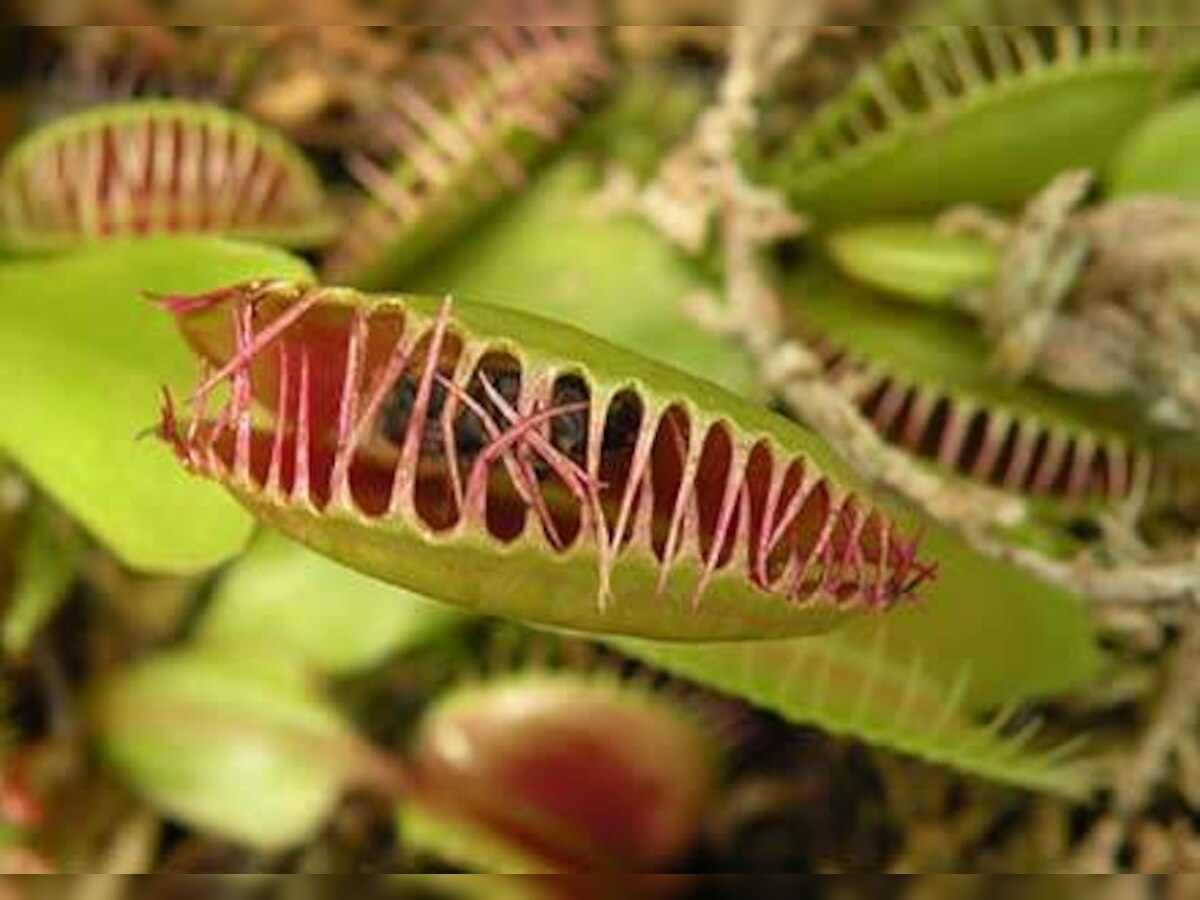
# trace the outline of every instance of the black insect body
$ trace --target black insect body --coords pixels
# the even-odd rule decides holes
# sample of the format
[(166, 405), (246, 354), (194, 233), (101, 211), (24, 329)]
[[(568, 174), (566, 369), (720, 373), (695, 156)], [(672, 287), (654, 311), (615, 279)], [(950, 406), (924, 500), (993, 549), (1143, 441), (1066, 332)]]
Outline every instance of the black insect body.
[[(387, 398), (380, 414), (379, 432), (387, 442), (397, 448), (402, 446), (410, 424), (420, 387), (418, 375), (409, 373), (401, 377)], [(520, 373), (513, 370), (501, 370), (474, 376), (468, 391), (469, 396), (494, 424), (505, 422), (504, 415), (485, 386), (484, 381), (512, 407), (518, 406), (520, 390)], [(458, 459), (465, 462), (473, 460), (489, 443), (488, 427), (479, 414), (464, 404), (458, 404), (454, 425), (454, 440)], [(434, 381), (431, 387), (429, 402), (422, 434), (421, 450), (424, 457), (438, 459), (445, 457), (443, 419), (450, 393), (442, 381)]]
[(602, 457), (611, 460), (623, 454), (632, 454), (643, 425), (643, 411), (641, 403), (634, 393), (627, 391), (616, 395), (610, 404), (607, 414), (602, 442)]
[[(468, 466), (490, 443), (489, 431), (507, 422), (511, 412), (520, 406), (521, 372), (511, 368), (496, 368), (477, 373), (471, 381), (467, 393), (471, 402), (459, 402), (453, 411), (454, 418), (453, 431), (457, 460)], [(589, 438), (591, 393), (585, 380), (577, 375), (562, 376), (555, 382), (551, 396), (552, 407), (563, 411), (549, 420), (547, 428), (550, 444), (564, 457), (585, 466)], [(629, 393), (620, 393), (609, 404), (601, 448), (605, 462), (612, 462), (632, 453), (642, 425), (642, 408), (636, 397)], [(417, 374), (408, 373), (401, 377), (387, 398), (380, 413), (378, 431), (386, 444), (397, 450), (403, 445), (417, 401), (420, 384)], [(444, 419), (450, 392), (442, 381), (432, 383), (421, 444), (421, 456), (428, 461), (442, 460), (446, 456)], [(534, 457), (528, 461), (539, 482), (551, 478), (551, 468), (544, 459)], [(501, 408), (497, 395), (509, 409)]]
[(586, 454), (588, 441), (590, 392), (586, 383), (578, 376), (564, 376), (555, 383), (552, 396), (552, 403), (555, 408), (560, 408), (565, 411), (551, 421), (550, 434), (552, 445), (565, 456), (582, 465), (586, 465)]

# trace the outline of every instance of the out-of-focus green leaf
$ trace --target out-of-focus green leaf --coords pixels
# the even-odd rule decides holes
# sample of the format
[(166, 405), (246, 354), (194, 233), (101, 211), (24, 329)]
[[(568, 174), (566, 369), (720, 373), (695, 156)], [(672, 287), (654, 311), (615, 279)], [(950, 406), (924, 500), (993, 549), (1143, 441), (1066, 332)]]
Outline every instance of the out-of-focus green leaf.
[(1194, 94), (1160, 111), (1150, 118), (1127, 140), (1114, 161), (1109, 176), (1109, 194), (1115, 198), (1149, 194), (1173, 196), (1194, 201), (1200, 199), (1200, 94)]
[(128, 783), (160, 809), (193, 826), (252, 846), (273, 849), (296, 843), (313, 834), (349, 785), (371, 780), (380, 762), (301, 673), (291, 658), (273, 655), (269, 648), (254, 656), (206, 646), (172, 652), (121, 672), (99, 685), (91, 698), (90, 713), (103, 754)]
[(224, 578), (197, 633), (204, 642), (253, 643), (268, 635), (273, 644), (294, 650), (304, 662), (317, 671), (340, 676), (372, 668), (390, 656), (443, 633), (467, 619), (464, 614), (360, 574), (271, 532), (264, 534)]
[(836, 232), (827, 239), (826, 247), (831, 257), (846, 275), (859, 282), (881, 290), (898, 298), (920, 302), (935, 307), (948, 305), (957, 296), (968, 290), (991, 284), (999, 270), (1000, 252), (983, 240), (964, 235), (946, 233), (930, 223), (913, 220), (880, 222), (854, 226)]
[(578, 156), (568, 156), (551, 168), (521, 197), (496, 212), (484, 225), (413, 274), (404, 289), (502, 304), (563, 321), (717, 383), (737, 393), (746, 394), (752, 385), (747, 364), (738, 348), (701, 330), (685, 314), (685, 300), (712, 286), (681, 255), (638, 220), (599, 212), (594, 202), (598, 187), (590, 162)]
[(955, 564), (943, 566), (934, 580), (921, 588), (922, 600), (906, 608), (852, 622), (835, 637), (837, 643), (865, 652), (879, 646), (888, 663), (904, 667), (918, 664), (945, 687), (964, 677), (962, 704), (970, 710), (989, 710), (1014, 702), (1058, 695), (1087, 683), (1099, 676), (1101, 659), (1084, 602), (1009, 565), (988, 560), (942, 529), (931, 525), (924, 539), (925, 551), (932, 560), (946, 559), (953, 554)]
[(60, 259), (7, 262), (0, 269), (0, 448), (127, 565), (140, 569), (180, 574), (201, 570), (227, 558), (243, 546), (251, 531), (251, 520), (217, 489), (187, 476), (164, 447), (137, 436), (155, 421), (162, 384), (185, 388), (195, 375), (195, 362), (167, 317), (142, 297), (141, 293), (201, 292), (255, 277), (309, 278), (307, 265), (278, 250), (209, 239), (163, 239), (115, 244), (80, 255)]
[(11, 658), (23, 656), (40, 630), (54, 614), (65, 599), (75, 577), (83, 549), (81, 542), (57, 526), (54, 511), (43, 504), (34, 508), (26, 518), (17, 563), (16, 579), (8, 604), (0, 621), (0, 641), (5, 657)]

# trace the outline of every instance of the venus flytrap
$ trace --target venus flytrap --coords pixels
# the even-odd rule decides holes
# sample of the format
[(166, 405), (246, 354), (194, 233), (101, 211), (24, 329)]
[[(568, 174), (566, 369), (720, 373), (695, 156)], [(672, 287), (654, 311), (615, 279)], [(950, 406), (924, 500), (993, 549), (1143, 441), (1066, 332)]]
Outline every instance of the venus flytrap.
[(885, 610), (909, 597), (937, 568), (920, 554), (916, 529), (872, 502), (833, 455), (809, 433), (712, 386), (561, 325), (507, 310), (414, 296), (379, 296), (279, 282), (249, 282), (199, 296), (172, 296), (163, 301), (210, 369), (182, 411), (168, 401), (160, 431), (189, 471), (217, 481), (266, 522), (348, 565), (436, 598), (481, 611), (576, 629), (686, 640), (747, 638), (823, 631), (849, 616)]
[(145, 100), (97, 107), (36, 129), (11, 150), (0, 169), (0, 241), (10, 249), (24, 253), (69, 251), (114, 238), (171, 234), (210, 234), (297, 247), (317, 246), (331, 237), (336, 225), (326, 204), (323, 185), (305, 156), (282, 137), (249, 119), (215, 106), (180, 100)]
[[(349, 157), (346, 167), (364, 193), (349, 215), (351, 225), (325, 258), (324, 273), (328, 280), (371, 288), (390, 287), (417, 262), (454, 236), (499, 198), (516, 192), (525, 182), (527, 169), (555, 146), (582, 114), (582, 106), (612, 75), (597, 25), (502, 25), (476, 29), (462, 54), (436, 54), (423, 71), (395, 87), (392, 107), (380, 114), (380, 127), (394, 146), (394, 159), (381, 160), (362, 154)], [(591, 14), (590, 2), (580, 0), (574, 15)]]
[(402, 839), (408, 845), (482, 873), (609, 873), (593, 888), (577, 884), (574, 892), (548, 885), (522, 895), (548, 897), (658, 896), (668, 884), (653, 885), (618, 873), (675, 871), (696, 844), (706, 809), (719, 779), (725, 742), (698, 709), (679, 697), (601, 673), (581, 674), (558, 670), (509, 675), (462, 687), (435, 702), (418, 727), (408, 755), (413, 787), (399, 814)]
[[(1141, 424), (1139, 412), (1123, 402), (1081, 399), (1033, 384), (1009, 384), (998, 378), (989, 366), (987, 341), (961, 316), (911, 307), (856, 289), (824, 274), (794, 279), (791, 286), (793, 323), (798, 332), (818, 347), (828, 377), (847, 392), (887, 439), (957, 475), (1036, 499), (1048, 511), (1095, 511), (1142, 498), (1165, 502), (1183, 502), (1200, 487), (1200, 468), (1189, 445), (1168, 432)], [(868, 274), (863, 281), (909, 280), (906, 292), (921, 292), (926, 285), (892, 267), (884, 275)], [(878, 260), (862, 255), (853, 262), (856, 270), (874, 269)], [(932, 253), (946, 249), (938, 236), (924, 249)]]
[(932, 26), (909, 30), (875, 65), (869, 66), (842, 95), (829, 103), (772, 162), (768, 175), (818, 227), (832, 227), (862, 220), (934, 214), (953, 204), (976, 203), (1003, 209), (1015, 208), (1064, 168), (1103, 166), (1164, 90), (1171, 69), (1170, 30), (1140, 25), (1116, 11), (1078, 25), (1034, 26)]
[[(262, 517), (355, 567), (478, 609), (583, 629), (696, 640), (805, 633), (907, 598), (912, 587), (933, 598), (943, 634), (923, 640), (918, 622), (902, 650), (872, 643), (859, 626), (890, 624), (893, 617), (859, 617), (852, 633), (794, 643), (789, 648), (717, 647), (709, 658), (662, 650), (661, 663), (784, 714), (1007, 782), (1077, 796), (1087, 779), (977, 726), (969, 713), (1004, 698), (1042, 694), (1079, 681), (1095, 664), (1070, 599), (1001, 577), (940, 533), (917, 547), (918, 515), (862, 502), (862, 489), (813, 438), (700, 383), (521, 315), (413, 297), (369, 300), (342, 292), (265, 284), (212, 294), (217, 285), (275, 274), (264, 270), (177, 290), (142, 284), (166, 295), (210, 368), (194, 406), (168, 412), (163, 431), (191, 469), (222, 482)], [(458, 230), (489, 196), (454, 194), (524, 155), (524, 142), (489, 157), (481, 118), (418, 115), (421, 98), (406, 94), (400, 108), (417, 134), (388, 189), (387, 238), (376, 267), (361, 260), (361, 280), (390, 279)], [(503, 756), (506, 735), (486, 684), (462, 704), (438, 705), (419, 744), (423, 770), (450, 812), (410, 805), (408, 833), (450, 854), (466, 833), (466, 860), (482, 866), (529, 865), (529, 845), (502, 822), (459, 831), (487, 805), (487, 791), (471, 796), (445, 774), (462, 774), (435, 746), (442, 728)], [(543, 239), (532, 268), (557, 252), (559, 268), (506, 294), (562, 301), (572, 321), (589, 316), (658, 350), (646, 320), (672, 335), (670, 351), (705, 373), (717, 366), (709, 343), (681, 352), (671, 312), (575, 310), (570, 303), (590, 300), (594, 271), (628, 267), (638, 279), (644, 271), (621, 252), (591, 243), (599, 225), (574, 246)], [(191, 790), (147, 786), (146, 791), (190, 821), (259, 843), (292, 842), (326, 814), (331, 797), (356, 778), (315, 753), (322, 774), (291, 779), (292, 734), (268, 722), (263, 743), (279, 762), (277, 802), (262, 801), (264, 818), (288, 819), (285, 800), (296, 800), (295, 832), (236, 818), (224, 821)], [(158, 765), (178, 747), (140, 720), (116, 717), (115, 756), (140, 784), (153, 784)], [(355, 671), (384, 653), (379, 646), (342, 647), (289, 626), (315, 621), (301, 613), (283, 628), (308, 660), (329, 671)], [(954, 289), (982, 262), (948, 272), (901, 261), (887, 278), (929, 297)], [(215, 646), (246, 653), (246, 608), (228, 602), (202, 628)], [(526, 687), (512, 689), (525, 703), (578, 716), (578, 708), (596, 709), (587, 690)], [(959, 603), (959, 623), (1005, 607), (1017, 642), (946, 626), (950, 601)], [(191, 720), (219, 766), (228, 734), (202, 714)], [(620, 699), (614, 717), (650, 729), (656, 750), (675, 728), (634, 715)], [(947, 645), (982, 662), (960, 690), (948, 689), (967, 668), (940, 651)], [(688, 800), (694, 769), (653, 773)], [(1096, 488), (1107, 499), (1123, 465), (1104, 458)], [(120, 743), (122, 733), (155, 746), (161, 758), (140, 760)], [(565, 70), (536, 101), (580, 86)], [(253, 737), (263, 724), (257, 710), (237, 727), (241, 738)], [(492, 246), (504, 276), (524, 264)], [(1049, 455), (1051, 438), (1037, 432), (1027, 453)], [(381, 174), (358, 161), (357, 172), (382, 191)], [(628, 769), (655, 769), (653, 755), (643, 753)], [(466, 252), (457, 271), (482, 280)], [(377, 621), (395, 622), (382, 595)], [(500, 104), (495, 117), (502, 124), (517, 105)], [(537, 755), (547, 744), (536, 740), (517, 749)], [(534, 133), (535, 155), (553, 143)], [(1044, 479), (1016, 481), (1031, 492)], [(223, 773), (202, 770), (196, 785)], [(928, 580), (935, 563), (946, 581)], [(638, 853), (664, 846), (647, 839)], [(935, 432), (936, 409), (923, 425)]]

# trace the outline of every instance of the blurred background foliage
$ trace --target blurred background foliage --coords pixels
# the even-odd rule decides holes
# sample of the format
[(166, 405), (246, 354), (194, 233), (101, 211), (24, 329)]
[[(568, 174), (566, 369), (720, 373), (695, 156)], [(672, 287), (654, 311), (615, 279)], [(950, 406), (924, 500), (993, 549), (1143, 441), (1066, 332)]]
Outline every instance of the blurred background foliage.
[[(248, 873), (257, 879), (205, 885), (218, 896), (296, 896), (308, 891), (276, 873), (370, 874), (361, 889), (449, 897), (732, 896), (749, 888), (709, 873), (1191, 871), (1199, 865), (1200, 759), (1188, 662), (1195, 634), (1187, 607), (1101, 616), (1076, 592), (990, 558), (931, 517), (925, 541), (962, 564), (913, 608), (811, 640), (694, 647), (585, 639), (469, 616), (354, 573), (261, 529), (217, 489), (186, 477), (158, 442), (137, 437), (154, 423), (160, 389), (195, 378), (195, 362), (149, 296), (196, 293), (252, 277), (318, 278), (328, 257), (206, 234), (136, 236), (28, 256), (7, 239), (0, 263), (0, 827), (0, 872), (153, 873), (151, 896), (188, 896), (176, 873)], [(1024, 32), (1004, 73), (971, 31), (940, 66), (977, 61), (973, 74), (934, 68), (940, 91), (903, 54), (934, 53), (905, 22), (1009, 22), (1018, 3), (830, 2), (812, 47), (783, 70), (739, 159), (810, 221), (810, 230), (769, 248), (791, 311), (889, 370), (1000, 416), (1026, 415), (1049, 434), (1098, 435), (1191, 463), (1194, 428), (1163, 427), (1144, 404), (1065, 400), (1035, 375), (1016, 389), (982, 366), (988, 349), (954, 299), (996, 276), (1010, 247), (928, 232), (936, 214), (985, 202), (1008, 226), (1062, 170), (1090, 166), (1111, 192), (1195, 202), (1197, 125), (1194, 43), (1160, 52), (1159, 37), (1189, 37), (1186, 3), (1149, 30), (1123, 19), (1093, 27), (1066, 3), (1057, 22)], [(572, 102), (572, 122), (544, 137), (518, 116), (495, 141), (522, 160), (522, 181), (477, 202), (452, 170), (453, 205), (429, 207), (442, 241), (409, 258), (401, 229), (385, 249), (399, 263), (386, 287), (506, 304), (575, 325), (782, 410), (755, 359), (702, 313), (728, 274), (717, 232), (686, 248), (638, 205), (713, 103), (731, 48), (726, 4), (577, 1), (551, 5), (576, 28), (595, 28), (612, 77)], [(465, 58), (484, 29), (538, 29), (539, 4), (332, 1), (219, 4), (203, 4), (54, 0), (24, 7), (0, 32), (0, 147), (81, 111), (144, 97), (181, 97), (234, 110), (296, 145), (320, 175), (344, 239), (369, 208), (352, 159), (374, 159), (399, 186), (411, 186), (413, 161), (386, 138), (398, 88), (436, 89), (440, 62)], [(1012, 542), (1062, 560), (1093, 549), (1115, 508), (1076, 505), (1048, 491)], [(1151, 561), (1194, 541), (1195, 510), (1166, 503), (1126, 536)], [(694, 872), (689, 876), (476, 880), (429, 873), (575, 873), (580, 852), (603, 872)], [(1123, 801), (1116, 773), (1140, 762), (1147, 738), (1167, 746), (1136, 803)], [(972, 896), (995, 887), (926, 879), (889, 889), (903, 896)], [(92, 883), (61, 881), (51, 888), (0, 883), (0, 896), (108, 896)], [(889, 83), (907, 112), (898, 126), (862, 101), (875, 77)], [(549, 80), (516, 98), (517, 111), (560, 110)], [(756, 897), (843, 888), (762, 878)], [(8, 237), (20, 230), (17, 193), (2, 192)], [(1153, 284), (1195, 277), (1171, 256)], [(838, 240), (837, 225), (889, 226)], [(438, 123), (416, 138), (418, 150), (437, 146)], [(1, 178), (21, 179), (13, 152)], [(243, 27), (284, 17), (304, 24)]]

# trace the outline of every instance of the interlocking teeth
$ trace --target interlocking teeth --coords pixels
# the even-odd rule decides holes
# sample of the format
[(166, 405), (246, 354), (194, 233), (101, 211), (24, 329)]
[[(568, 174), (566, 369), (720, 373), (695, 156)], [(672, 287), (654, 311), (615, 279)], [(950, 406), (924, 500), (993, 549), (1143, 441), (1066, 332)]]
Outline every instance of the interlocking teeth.
[[(452, 553), (456, 545), (487, 543), (500, 556), (535, 549), (549, 560), (593, 559), (598, 607), (610, 607), (630, 569), (648, 577), (644, 597), (678, 598), (689, 611), (708, 607), (717, 581), (799, 610), (819, 601), (841, 609), (886, 609), (910, 596), (935, 570), (918, 556), (917, 540), (859, 494), (838, 484), (803, 451), (789, 450), (766, 435), (745, 431), (717, 409), (699, 410), (684, 396), (659, 398), (630, 383), (607, 384), (588, 374), (588, 366), (567, 357), (537, 361), (522, 355), (513, 336), (473, 336), (467, 320), (449, 301), (418, 313), (414, 297), (371, 306), (348, 302), (349, 292), (252, 283), (214, 297), (171, 301), (188, 333), (190, 318), (199, 317), (224, 350), (201, 344), (213, 367), (192, 396), (185, 421), (168, 405), (161, 429), (187, 467), (258, 503), (306, 514), (314, 523), (351, 521), (386, 532), (397, 529)], [(256, 406), (275, 413), (266, 420)]]

